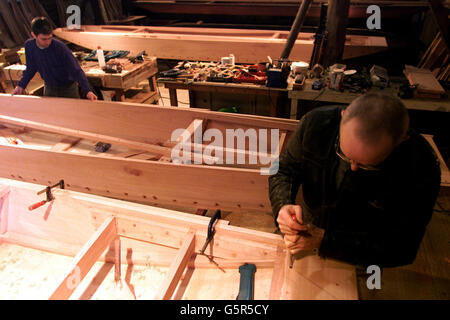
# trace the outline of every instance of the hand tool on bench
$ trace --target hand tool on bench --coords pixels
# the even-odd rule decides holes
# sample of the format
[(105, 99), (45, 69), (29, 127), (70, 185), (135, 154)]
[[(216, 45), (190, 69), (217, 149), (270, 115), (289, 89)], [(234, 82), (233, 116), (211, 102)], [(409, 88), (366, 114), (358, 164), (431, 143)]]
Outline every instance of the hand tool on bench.
[(44, 189), (36, 193), (39, 195), (45, 192), (46, 194), (46, 199), (29, 206), (28, 208), (30, 212), (31, 211), (34, 210), (42, 206), (46, 203), (51, 201), (55, 199), (54, 198), (50, 190), (58, 186), (62, 189), (64, 189), (64, 180), (60, 180), (59, 182), (51, 186), (48, 186)]
[(245, 264), (239, 267), (240, 277), (239, 293), (236, 299), (237, 300), (253, 300), (254, 298), (254, 275), (256, 271), (256, 266), (253, 264), (249, 264), (245, 263)]
[(225, 272), (218, 264), (218, 263), (213, 260), (211, 256), (205, 254), (205, 251), (211, 241), (212, 241), (216, 231), (215, 230), (215, 226), (220, 219), (221, 217), (221, 210), (216, 210), (209, 223), (208, 228), (207, 237), (205, 242), (201, 250), (200, 249), (200, 254), (205, 256), (220, 269), (224, 272)]

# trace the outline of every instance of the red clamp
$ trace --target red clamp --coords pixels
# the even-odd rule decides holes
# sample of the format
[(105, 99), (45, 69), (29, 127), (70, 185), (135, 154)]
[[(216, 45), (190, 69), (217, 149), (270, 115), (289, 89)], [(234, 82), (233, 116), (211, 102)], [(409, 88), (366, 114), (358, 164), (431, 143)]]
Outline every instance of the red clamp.
[(42, 206), (46, 203), (52, 201), (54, 198), (51, 192), (51, 189), (56, 187), (59, 186), (60, 186), (61, 189), (64, 189), (64, 180), (60, 180), (59, 182), (52, 186), (48, 186), (44, 189), (36, 193), (39, 195), (45, 192), (47, 197), (46, 199), (29, 206), (28, 209), (30, 211), (34, 210)]

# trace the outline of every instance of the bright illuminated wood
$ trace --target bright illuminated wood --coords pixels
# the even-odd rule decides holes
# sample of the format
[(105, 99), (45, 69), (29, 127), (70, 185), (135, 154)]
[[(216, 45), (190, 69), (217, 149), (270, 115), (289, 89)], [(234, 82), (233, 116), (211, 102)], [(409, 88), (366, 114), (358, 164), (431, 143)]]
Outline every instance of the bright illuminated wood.
[(74, 259), (74, 260), (63, 280), (50, 297), (49, 300), (57, 300), (68, 299), (70, 296), (87, 274), (92, 266), (111, 243), (117, 235), (116, 225), (116, 221), (114, 217), (111, 217), (106, 220), (97, 231), (89, 240), (80, 251)]
[(185, 269), (188, 264), (189, 260), (194, 252), (195, 246), (195, 233), (189, 232), (184, 241), (182, 245), (179, 249), (177, 254), (167, 273), (166, 278), (157, 293), (155, 297), (156, 300), (166, 300), (171, 298)]

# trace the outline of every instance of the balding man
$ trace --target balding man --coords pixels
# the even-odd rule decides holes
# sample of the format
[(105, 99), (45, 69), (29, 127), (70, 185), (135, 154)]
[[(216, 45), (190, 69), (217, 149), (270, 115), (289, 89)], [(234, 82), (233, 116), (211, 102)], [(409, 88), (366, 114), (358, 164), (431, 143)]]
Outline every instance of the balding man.
[[(399, 99), (384, 94), (366, 94), (356, 99), (346, 108), (333, 106), (315, 109), (303, 117), (285, 152), (280, 155), (278, 172), (269, 178), (269, 193), (276, 224), (284, 235), (285, 242), (291, 253), (317, 248), (321, 256), (340, 260), (362, 266), (374, 265), (389, 267), (409, 264), (413, 262), (430, 219), (440, 186), (440, 169), (438, 160), (433, 150), (424, 138), (409, 127), (409, 119), (407, 110)], [(303, 188), (300, 203), (295, 203), (299, 187)], [(308, 237), (300, 235), (301, 230), (307, 231)]]

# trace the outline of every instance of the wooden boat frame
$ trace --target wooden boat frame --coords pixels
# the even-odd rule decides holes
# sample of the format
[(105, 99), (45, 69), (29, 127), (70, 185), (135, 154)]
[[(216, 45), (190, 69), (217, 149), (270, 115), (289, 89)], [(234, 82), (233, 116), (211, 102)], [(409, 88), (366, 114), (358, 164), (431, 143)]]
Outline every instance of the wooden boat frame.
[[(357, 299), (356, 274), (353, 266), (343, 263), (306, 255), (295, 262), (293, 270), (288, 268), (288, 256), (281, 235), (232, 226), (225, 220), (216, 220), (215, 234), (205, 251), (206, 256), (199, 253), (207, 237), (210, 218), (118, 200), (59, 189), (52, 189), (54, 200), (30, 213), (27, 208), (32, 203), (41, 199), (37, 194), (43, 186), (6, 179), (0, 179), (0, 244), (20, 246), (60, 255), (75, 256), (69, 266), (58, 266), (60, 280), (51, 284), (45, 283), (50, 299), (78, 299), (74, 292), (78, 286), (85, 288), (83, 280), (97, 261), (114, 262), (114, 280), (116, 284), (128, 283), (121, 273), (122, 260), (132, 265), (168, 267), (163, 280), (157, 283), (157, 289), (152, 298), (161, 299), (182, 298), (186, 293), (186, 286), (193, 281), (187, 274), (196, 270), (203, 274), (209, 270), (221, 275), (238, 275), (237, 268), (245, 263), (254, 264), (260, 274), (264, 275), (263, 283), (258, 284), (268, 299)], [(198, 277), (192, 287), (200, 291), (206, 283), (199, 282)], [(237, 294), (237, 284), (228, 287), (230, 297)], [(35, 282), (43, 278), (32, 276)], [(214, 294), (207, 299), (217, 299)], [(220, 286), (222, 291), (226, 286)], [(127, 297), (133, 299), (133, 294)]]
[[(280, 299), (286, 251), (281, 236), (264, 232), (229, 226), (227, 221), (219, 219), (215, 226), (215, 236), (206, 252), (207, 256), (197, 254), (206, 240), (209, 218), (163, 209), (69, 191), (57, 189), (52, 191), (54, 198), (50, 204), (39, 208), (32, 214), (26, 209), (29, 204), (39, 199), (36, 193), (42, 186), (9, 180), (0, 179), (0, 241), (11, 243), (64, 255), (76, 256), (49, 299), (69, 299), (72, 294), (97, 260), (115, 263), (115, 281), (121, 281), (121, 260), (127, 253), (127, 249), (133, 248), (132, 263), (136, 264), (151, 263), (170, 267), (164, 280), (154, 299), (171, 299), (185, 268), (189, 267), (202, 268), (217, 268), (208, 259), (213, 259), (223, 269), (236, 268), (246, 262), (262, 268), (273, 268), (277, 264), (273, 277), (270, 299)], [(148, 253), (156, 247), (160, 247), (154, 252)], [(78, 279), (74, 285), (74, 277)]]
[[(284, 48), (289, 31), (205, 28), (164, 27), (148, 26), (100, 26), (84, 25), (79, 29), (56, 28), (53, 35), (86, 48), (94, 50), (100, 45), (105, 50), (126, 50), (136, 53), (145, 50), (147, 54), (162, 59), (205, 61), (220, 61), (221, 57), (228, 56), (233, 53), (237, 63), (253, 63), (268, 62), (267, 56), (277, 60)], [(386, 50), (387, 44), (385, 37), (349, 35), (344, 48), (343, 58), (348, 59), (375, 53)], [(302, 61), (309, 62), (312, 54), (314, 39), (312, 33), (302, 33), (298, 37), (288, 59), (295, 61)]]
[[(178, 141), (170, 141), (172, 131), (177, 128), (187, 128), (188, 135), (183, 137), (188, 141), (199, 130), (216, 129), (223, 133), (228, 129), (249, 128), (273, 130), (280, 130), (277, 153), (282, 151), (299, 121), (247, 115), (212, 112), (207, 110), (151, 106), (129, 103), (79, 100), (41, 97), (0, 95), (0, 123), (19, 126), (19, 132), (24, 132), (23, 127), (61, 134), (56, 144), (46, 148), (39, 148), (22, 144), (14, 145), (6, 143), (0, 144), (0, 176), (11, 179), (46, 185), (51, 185), (64, 178), (67, 189), (153, 205), (199, 209), (218, 209), (233, 211), (272, 212), (268, 196), (268, 175), (261, 175), (261, 168), (258, 164), (240, 167), (202, 164), (183, 164), (169, 163), (172, 149)], [(96, 141), (108, 142), (115, 146), (125, 146), (114, 154), (89, 152), (77, 153), (70, 147), (82, 139), (92, 140), (91, 152)], [(252, 153), (248, 148), (248, 140), (245, 146), (221, 149), (224, 153), (229, 151), (236, 160), (239, 154), (249, 159)], [(204, 151), (207, 146), (191, 143), (193, 147)], [(196, 154), (187, 154), (194, 158)], [(6, 135), (11, 131), (6, 128)]]

